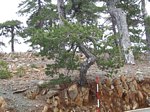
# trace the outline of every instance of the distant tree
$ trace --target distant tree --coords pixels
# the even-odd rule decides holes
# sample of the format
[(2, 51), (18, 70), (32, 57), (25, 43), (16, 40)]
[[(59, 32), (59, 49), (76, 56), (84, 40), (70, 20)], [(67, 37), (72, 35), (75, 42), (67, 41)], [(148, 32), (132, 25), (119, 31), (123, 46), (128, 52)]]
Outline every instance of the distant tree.
[(20, 21), (16, 20), (10, 20), (12, 21), (7, 21), (3, 23), (0, 23), (0, 33), (1, 37), (2, 35), (7, 37), (11, 37), (11, 40), (9, 41), (11, 44), (11, 50), (12, 52), (16, 51), (14, 50), (14, 46), (15, 42), (18, 42), (18, 39), (15, 39), (15, 36), (18, 35), (19, 35), (19, 33), (22, 29), (21, 23), (22, 24)]
[(47, 29), (49, 27), (55, 26), (55, 25), (58, 21), (59, 18), (57, 12), (57, 6), (51, 3), (51, 0), (22, 0), (18, 7), (19, 9), (18, 14), (20, 14), (22, 16), (27, 15), (28, 17), (27, 22), (26, 20), (27, 26), (24, 30), (22, 34), (22, 37), (27, 38), (25, 37), (29, 37), (31, 38), (26, 41), (26, 42), (30, 42), (31, 43), (31, 47), (34, 49), (38, 48), (36, 47), (38, 46), (34, 44), (36, 40), (36, 38), (32, 38), (34, 34), (39, 29)]

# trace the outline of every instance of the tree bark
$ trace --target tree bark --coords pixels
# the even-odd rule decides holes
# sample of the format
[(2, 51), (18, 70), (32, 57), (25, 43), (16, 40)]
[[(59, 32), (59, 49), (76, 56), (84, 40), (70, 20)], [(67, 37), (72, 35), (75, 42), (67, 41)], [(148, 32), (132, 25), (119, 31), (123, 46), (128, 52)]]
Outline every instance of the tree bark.
[[(40, 0), (36, 1), (38, 2), (38, 9), (36, 15), (39, 16), (41, 15), (42, 5), (42, 1)], [(40, 19), (36, 24), (36, 28), (42, 28), (44, 23), (43, 20)]]
[(62, 18), (65, 18), (65, 13), (64, 4), (64, 0), (57, 0), (57, 7), (59, 18), (59, 25), (63, 25), (64, 24)]
[[(114, 17), (112, 16), (114, 15), (111, 15), (112, 27), (112, 28), (114, 35), (117, 35), (116, 26), (116, 22)], [(119, 39), (115, 39), (115, 44), (118, 48), (119, 45), (121, 45), (120, 41), (117, 40)]]
[(121, 45), (123, 49), (125, 60), (127, 64), (135, 64), (134, 56), (131, 48), (131, 42), (129, 36), (128, 28), (126, 20), (126, 15), (122, 9), (120, 8), (116, 8), (115, 5), (118, 1), (119, 3), (119, 0), (108, 0), (107, 3), (110, 15), (113, 15), (116, 21), (117, 26), (119, 34), (120, 34), (121, 41)]
[(87, 60), (82, 63), (81, 62), (80, 69), (80, 82), (79, 82), (81, 86), (85, 85), (87, 82), (86, 76), (87, 72), (91, 65), (92, 65), (96, 62), (96, 58), (82, 43), (81, 45), (80, 43), (79, 48), (84, 55), (86, 56)]
[(11, 27), (11, 52), (14, 53), (15, 52), (14, 49), (14, 35), (15, 37), (14, 32), (14, 27)]
[[(144, 25), (146, 38), (148, 48), (150, 48), (150, 32), (148, 30), (148, 25), (146, 23), (146, 19), (148, 16), (146, 9), (146, 5), (145, 7), (146, 3), (145, 5), (145, 0), (141, 0), (141, 8), (143, 16), (144, 21)], [(149, 49), (149, 51), (150, 51), (150, 50)]]

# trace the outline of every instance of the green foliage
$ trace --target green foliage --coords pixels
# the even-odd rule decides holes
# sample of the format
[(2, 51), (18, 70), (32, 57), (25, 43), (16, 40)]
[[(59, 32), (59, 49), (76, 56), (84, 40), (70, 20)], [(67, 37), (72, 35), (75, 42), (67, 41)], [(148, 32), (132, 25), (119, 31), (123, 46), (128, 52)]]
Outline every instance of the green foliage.
[[(47, 0), (24, 0), (18, 5), (19, 9), (18, 14), (23, 15), (28, 15), (27, 24), (28, 26), (25, 28), (24, 29), (22, 33), (21, 32), (21, 36), (24, 38), (27, 38), (26, 40), (25, 43), (30, 43), (32, 47), (37, 47), (34, 44), (32, 37), (33, 37), (34, 34), (37, 30), (42, 29), (46, 29), (51, 26), (51, 27), (56, 24), (58, 18), (57, 9), (56, 11), (57, 7), (57, 6), (51, 3), (51, 1)], [(31, 39), (28, 38), (28, 37), (32, 38)], [(30, 42), (33, 42), (33, 43), (32, 43)]]
[[(46, 55), (50, 57), (48, 58), (55, 59), (55, 63), (47, 65), (47, 69), (46, 74), (48, 74), (52, 76), (55, 74), (59, 74), (58, 73), (59, 68), (65, 68), (69, 70), (76, 70), (79, 68), (80, 64), (79, 60), (76, 56), (77, 49), (79, 49), (79, 44), (83, 43), (90, 49), (91, 46), (87, 45), (86, 44), (91, 41), (93, 45), (91, 45), (97, 47), (96, 42), (102, 35), (100, 30), (94, 26), (86, 26), (79, 24), (71, 24), (65, 21), (63, 22), (65, 22), (64, 26), (52, 28), (49, 29), (49, 31), (43, 32), (41, 30), (35, 34), (35, 36), (31, 39), (35, 38), (34, 40), (35, 43), (40, 45), (40, 46), (44, 48), (40, 52), (44, 55)], [(67, 49), (64, 49), (64, 47), (67, 47)], [(92, 48), (91, 51), (92, 52), (93, 52)], [(70, 30), (71, 29), (73, 30)]]
[(54, 87), (55, 85), (66, 84), (70, 84), (72, 82), (70, 76), (64, 76), (63, 74), (59, 74), (59, 77), (57, 78), (51, 79), (51, 80), (40, 85), (40, 89), (41, 88)]
[(6, 79), (11, 77), (11, 74), (8, 69), (8, 65), (5, 61), (1, 60), (0, 61), (0, 79)]
[(59, 74), (59, 77), (55, 79), (51, 79), (49, 83), (49, 84), (54, 85), (64, 84), (71, 83), (72, 82), (70, 76), (64, 76), (64, 74)]
[(141, 59), (141, 55), (145, 52), (150, 50), (148, 46), (144, 45), (146, 46), (143, 45), (143, 46), (138, 45), (140, 46), (136, 46), (132, 47), (135, 59), (141, 61), (143, 61), (143, 59)]
[[(97, 63), (101, 69), (106, 70), (108, 70), (108, 74), (112, 73), (113, 72), (121, 66), (123, 65), (123, 59), (121, 53), (121, 48), (120, 48), (114, 44), (114, 39), (115, 41), (116, 36), (108, 36), (106, 40), (102, 39), (102, 31), (95, 26), (93, 25), (82, 25), (78, 23), (74, 24), (69, 23), (66, 21), (64, 21), (64, 25), (60, 27), (60, 26), (53, 27), (46, 31), (42, 29), (37, 30), (34, 34), (32, 38), (32, 42), (36, 45), (40, 45), (42, 49), (41, 50), (41, 54), (43, 55), (47, 55), (50, 59), (54, 59), (55, 61), (54, 63), (50, 64), (48, 64), (46, 70), (46, 74), (52, 76), (52, 78), (55, 74), (59, 75), (59, 69), (61, 68), (65, 68), (68, 70), (79, 70), (81, 62), (80, 62), (78, 57), (76, 55), (77, 52), (80, 51), (79, 44), (84, 44), (89, 51), (97, 57)], [(107, 53), (111, 54), (109, 59), (105, 60), (100, 56), (105, 53)], [(107, 49), (108, 45), (112, 47), (112, 49)], [(64, 45), (67, 46), (67, 49), (64, 49)], [(90, 45), (88, 44), (91, 43)]]
[(102, 70), (106, 72), (108, 76), (112, 76), (112, 75), (117, 73), (119, 68), (123, 66), (124, 64), (124, 60), (120, 46), (117, 46), (113, 43), (115, 43), (115, 40), (119, 37), (112, 35), (114, 36), (111, 36), (107, 37), (107, 41), (104, 42), (103, 46), (99, 47), (101, 48), (100, 52), (97, 52), (97, 58), (98, 56), (97, 63), (98, 67)]
[(145, 18), (145, 24), (146, 24), (148, 28), (147, 29), (150, 34), (150, 16), (149, 16)]
[[(103, 6), (101, 7), (96, 6), (96, 3), (94, 3), (98, 0), (75, 0), (73, 3), (72, 0), (68, 0), (68, 4), (64, 7), (66, 7), (66, 11), (68, 15), (69, 13), (71, 16), (71, 18), (66, 18), (70, 20), (71, 19), (75, 17), (77, 18), (75, 19), (79, 20), (77, 21), (83, 24), (96, 24), (97, 22), (98, 17), (99, 19), (99, 15), (100, 11), (102, 13), (105, 9), (106, 11), (106, 7)], [(70, 12), (74, 12), (73, 14)]]

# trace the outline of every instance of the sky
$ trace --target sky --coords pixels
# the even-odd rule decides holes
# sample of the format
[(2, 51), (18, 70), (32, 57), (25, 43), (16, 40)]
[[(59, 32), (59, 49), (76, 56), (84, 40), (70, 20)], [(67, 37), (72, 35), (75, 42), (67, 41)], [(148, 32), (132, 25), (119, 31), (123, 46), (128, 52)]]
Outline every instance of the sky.
[[(19, 3), (23, 0), (0, 0), (0, 23), (3, 22), (4, 22), (8, 20), (16, 20), (16, 19), (21, 21), (24, 22), (26, 21), (26, 17), (20, 17), (19, 14), (18, 16), (16, 12), (18, 11), (18, 7)], [(28, 44), (24, 44), (23, 41), (23, 39), (22, 39), (18, 37), (16, 37), (20, 40), (21, 44), (15, 44), (15, 51), (18, 52), (24, 52), (30, 49), (31, 51), (31, 49)], [(0, 47), (0, 52), (7, 52), (7, 53), (11, 51), (11, 48), (9, 44), (6, 46), (8, 47)], [(147, 2), (146, 5), (148, 6), (146, 6), (149, 16), (150, 14), (150, 3)], [(11, 38), (5, 39), (5, 37), (0, 37), (0, 41), (2, 41), (8, 43), (9, 39)]]
[[(18, 7), (19, 3), (23, 0), (0, 0), (0, 23), (4, 22), (8, 20), (19, 20), (23, 22), (27, 21), (26, 20), (26, 17), (23, 17), (19, 16), (16, 12), (18, 11)], [(20, 44), (15, 44), (15, 51), (18, 52), (24, 52), (32, 48), (29, 47), (29, 44), (24, 44), (23, 42), (24, 40), (20, 37), (15, 37), (22, 43)], [(7, 53), (11, 52), (11, 48), (10, 44), (7, 44), (6, 47), (0, 47), (0, 52), (7, 52)], [(0, 41), (2, 41), (8, 43), (8, 42), (10, 39), (8, 36), (7, 39), (4, 37), (0, 37)]]

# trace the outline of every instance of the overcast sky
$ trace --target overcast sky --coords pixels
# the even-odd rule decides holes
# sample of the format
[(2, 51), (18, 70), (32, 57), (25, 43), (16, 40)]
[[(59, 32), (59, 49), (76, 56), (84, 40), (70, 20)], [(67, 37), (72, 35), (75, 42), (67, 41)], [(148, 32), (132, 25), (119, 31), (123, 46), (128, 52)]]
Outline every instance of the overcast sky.
[[(25, 21), (27, 19), (24, 17), (19, 17), (16, 13), (18, 10), (18, 4), (23, 0), (0, 0), (0, 23), (3, 22), (4, 22), (8, 20), (14, 20), (16, 19), (21, 21)], [(15, 45), (15, 49), (17, 52), (26, 51), (29, 49), (28, 45), (24, 44), (23, 45), (23, 41), (21, 38), (20, 40), (22, 43), (21, 45)], [(10, 46), (11, 45), (7, 45), (6, 49), (5, 47), (2, 47), (2, 49), (1, 48), (0, 46), (0, 51), (2, 51), (3, 48), (3, 52), (9, 52), (11, 51)], [(148, 5), (146, 7), (148, 12), (150, 15), (150, 3), (147, 2), (146, 4)], [(7, 40), (5, 39), (1, 37), (0, 36), (0, 41), (2, 41)], [(5, 42), (8, 42), (8, 38), (7, 41)]]
[[(15, 13), (18, 11), (18, 7), (17, 9), (19, 3), (20, 3), (21, 0), (0, 0), (0, 23), (3, 22), (7, 21), (8, 20), (17, 20), (24, 21), (27, 19), (24, 17), (20, 17)], [(29, 49), (29, 45), (23, 43), (23, 39), (19, 39), (21, 43), (22, 44), (19, 44), (15, 45), (15, 51), (19, 52), (26, 51)], [(11, 49), (10, 45), (7, 45), (7, 47), (0, 47), (0, 53), (1, 51), (6, 52), (10, 52), (11, 50)], [(5, 37), (0, 37), (0, 41), (2, 41), (8, 43), (8, 42), (10, 39), (11, 38), (6, 39)]]

